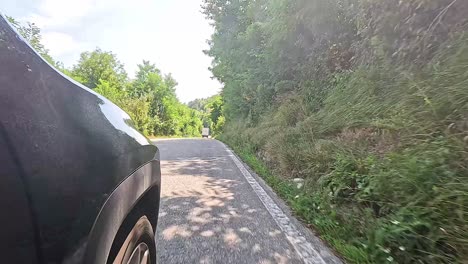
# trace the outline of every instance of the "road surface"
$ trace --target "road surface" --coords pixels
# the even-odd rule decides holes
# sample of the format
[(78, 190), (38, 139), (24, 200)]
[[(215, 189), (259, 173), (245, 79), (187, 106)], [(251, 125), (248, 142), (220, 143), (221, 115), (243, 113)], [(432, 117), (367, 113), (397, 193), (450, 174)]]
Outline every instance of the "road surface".
[(219, 141), (208, 139), (155, 140), (161, 154), (162, 184), (159, 221), (157, 231), (158, 263), (265, 263), (341, 263), (322, 242), (290, 215), (287, 208), (258, 177), (254, 175)]

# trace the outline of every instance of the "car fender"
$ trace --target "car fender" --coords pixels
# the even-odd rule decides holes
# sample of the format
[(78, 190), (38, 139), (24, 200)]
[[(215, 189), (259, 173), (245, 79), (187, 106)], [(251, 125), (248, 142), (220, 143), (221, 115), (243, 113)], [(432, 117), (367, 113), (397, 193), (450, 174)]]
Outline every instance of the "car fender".
[[(160, 164), (158, 158), (144, 165), (123, 181), (112, 193), (104, 204), (94, 224), (89, 237), (83, 263), (106, 263), (110, 251), (114, 240), (120, 227), (127, 216), (142, 197), (149, 191), (158, 192), (154, 194), (159, 198), (160, 186)], [(159, 200), (154, 200), (154, 207), (152, 209), (157, 216), (159, 204)]]

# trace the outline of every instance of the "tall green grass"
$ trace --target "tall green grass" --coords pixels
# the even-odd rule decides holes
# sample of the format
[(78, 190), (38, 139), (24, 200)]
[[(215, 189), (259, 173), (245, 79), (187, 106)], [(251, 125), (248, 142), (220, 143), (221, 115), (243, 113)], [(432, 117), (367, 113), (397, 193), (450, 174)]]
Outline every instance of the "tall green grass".
[[(287, 201), (299, 218), (315, 227), (323, 238), (351, 263), (464, 263), (468, 258), (468, 40), (463, 36), (416, 74), (409, 69), (395, 68), (385, 64), (363, 67), (351, 72), (335, 75), (320, 108), (311, 107), (305, 89), (291, 96), (257, 124), (249, 124), (242, 120), (228, 122), (220, 139), (227, 143)], [(298, 190), (289, 182), (294, 176), (306, 179), (305, 187)]]

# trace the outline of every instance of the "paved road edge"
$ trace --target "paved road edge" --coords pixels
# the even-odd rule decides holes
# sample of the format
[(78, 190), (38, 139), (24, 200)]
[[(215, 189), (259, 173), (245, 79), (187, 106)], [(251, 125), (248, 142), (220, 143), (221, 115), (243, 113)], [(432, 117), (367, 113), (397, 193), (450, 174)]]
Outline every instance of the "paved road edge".
[(227, 145), (219, 141), (224, 147), (233, 161), (252, 188), (274, 220), (284, 233), (288, 240), (304, 263), (343, 263), (338, 257), (334, 256), (321, 240), (305, 228), (300, 222), (293, 218), (290, 214), (285, 212), (283, 208), (288, 207), (283, 203), (281, 206), (277, 203), (279, 198), (271, 196), (276, 196), (269, 186), (267, 191), (266, 188), (267, 186), (260, 177), (251, 172), (252, 170), (245, 164), (241, 160)]

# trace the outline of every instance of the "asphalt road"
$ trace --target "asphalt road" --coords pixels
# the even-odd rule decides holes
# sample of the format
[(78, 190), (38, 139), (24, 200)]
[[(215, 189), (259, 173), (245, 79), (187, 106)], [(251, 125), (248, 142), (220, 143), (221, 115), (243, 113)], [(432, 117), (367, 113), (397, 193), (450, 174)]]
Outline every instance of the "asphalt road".
[(171, 263), (322, 263), (340, 263), (339, 259), (334, 256), (322, 242), (290, 215), (289, 210), (256, 175), (254, 175), (219, 141), (207, 139), (180, 139), (155, 141), (161, 153), (162, 184), (159, 221), (157, 232), (158, 259), (160, 264)]

